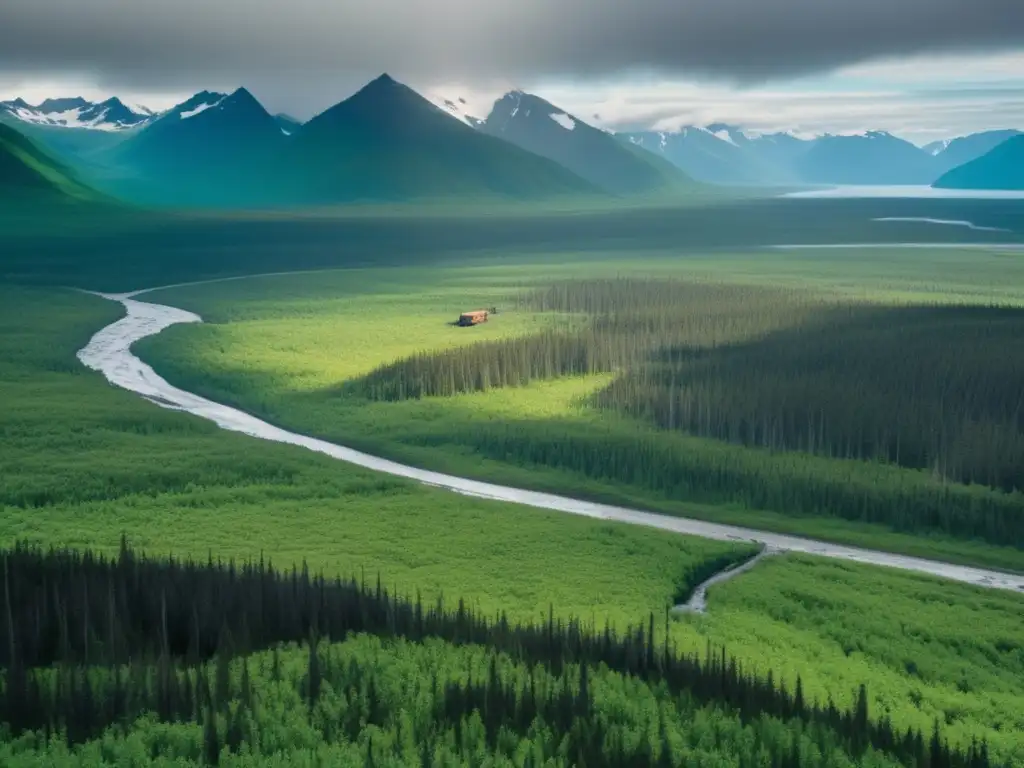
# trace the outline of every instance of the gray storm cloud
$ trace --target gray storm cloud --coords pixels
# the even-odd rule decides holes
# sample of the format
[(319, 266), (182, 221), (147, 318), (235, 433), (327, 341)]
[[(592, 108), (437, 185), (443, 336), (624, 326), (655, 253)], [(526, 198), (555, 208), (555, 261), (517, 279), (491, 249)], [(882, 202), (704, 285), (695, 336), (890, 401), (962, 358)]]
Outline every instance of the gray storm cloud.
[(111, 88), (192, 90), (210, 84), (245, 84), (301, 110), (300, 94), (313, 106), (323, 106), (325, 97), (346, 95), (363, 78), (384, 71), (415, 81), (495, 82), (546, 76), (589, 78), (637, 70), (718, 78), (742, 84), (830, 69), (874, 58), (934, 52), (1008, 49), (1024, 46), (1024, 0), (429, 0), (165, 0), (0, 0), (0, 73), (39, 76), (82, 73)]

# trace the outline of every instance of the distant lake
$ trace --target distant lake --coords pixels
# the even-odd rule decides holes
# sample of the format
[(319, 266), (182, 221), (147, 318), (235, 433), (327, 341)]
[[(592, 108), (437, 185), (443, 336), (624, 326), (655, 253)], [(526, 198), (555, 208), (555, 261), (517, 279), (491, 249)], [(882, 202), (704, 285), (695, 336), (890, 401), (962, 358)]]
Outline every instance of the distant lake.
[(927, 186), (857, 186), (851, 185), (807, 190), (785, 193), (782, 197), (801, 198), (930, 198), (975, 199), (1024, 199), (1024, 190), (970, 190), (938, 189)]

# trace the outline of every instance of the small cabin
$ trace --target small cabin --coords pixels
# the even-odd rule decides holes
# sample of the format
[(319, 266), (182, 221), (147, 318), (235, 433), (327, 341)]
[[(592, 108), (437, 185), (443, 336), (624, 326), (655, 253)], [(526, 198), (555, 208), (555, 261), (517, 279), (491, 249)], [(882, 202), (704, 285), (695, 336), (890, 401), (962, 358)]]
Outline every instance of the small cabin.
[(479, 324), (487, 321), (489, 317), (489, 312), (486, 310), (475, 310), (473, 311), (465, 312), (460, 315), (458, 322), (458, 326), (470, 326)]

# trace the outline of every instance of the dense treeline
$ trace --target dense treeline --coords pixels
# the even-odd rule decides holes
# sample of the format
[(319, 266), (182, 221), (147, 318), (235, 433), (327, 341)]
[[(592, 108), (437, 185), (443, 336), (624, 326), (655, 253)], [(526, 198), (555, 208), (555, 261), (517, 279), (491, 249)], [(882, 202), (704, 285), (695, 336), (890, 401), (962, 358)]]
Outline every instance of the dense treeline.
[[(434, 635), (455, 642), (487, 642), (504, 648), (519, 647), (525, 654), (556, 653), (559, 665), (576, 659), (579, 653), (594, 653), (595, 628), (549, 618), (547, 626), (512, 625), (502, 616), (490, 620), (473, 612), (460, 600), (456, 607), (446, 607), (442, 599), (432, 606), (393, 595), (377, 581), (376, 586), (355, 580), (311, 575), (307, 568), (280, 573), (263, 561), (242, 564), (149, 559), (134, 555), (123, 538), (120, 553), (114, 560), (96, 554), (61, 550), (41, 551), (25, 544), (0, 553), (4, 609), (0, 614), (0, 666), (44, 666), (59, 662), (120, 663), (139, 656), (156, 657), (162, 653), (198, 661), (213, 656), (227, 628), (237, 649), (245, 650), (317, 636), (337, 639), (352, 631), (402, 635), (415, 640)], [(681, 576), (681, 602), (706, 578), (749, 557), (753, 549), (741, 548), (699, 561)], [(553, 633), (566, 633), (572, 642), (552, 650)], [(609, 627), (601, 642), (616, 644), (618, 635)]]
[(929, 469), (944, 478), (1009, 490), (1024, 490), (1024, 311), (1004, 308), (938, 307), (848, 308), (752, 342), (707, 350), (668, 346), (615, 382), (596, 399), (599, 404), (653, 420), (660, 426), (758, 447), (805, 451), (834, 457), (888, 461), (907, 467)]
[[(456, 437), (495, 459), (565, 468), (596, 478), (642, 485), (678, 499), (741, 503), (749, 507), (883, 524), (905, 533), (935, 532), (1024, 548), (1024, 312), (1014, 309), (960, 306), (882, 307), (813, 300), (801, 292), (688, 283), (676, 280), (622, 279), (566, 281), (520, 295), (522, 309), (551, 313), (555, 326), (537, 335), (419, 355), (384, 366), (349, 386), (371, 399), (396, 400), (523, 385), (535, 379), (618, 370), (617, 379), (590, 399), (590, 406), (619, 412), (662, 428), (766, 450), (743, 457), (710, 451), (705, 455), (637, 430), (636, 435), (610, 434), (597, 441), (547, 425), (497, 424)], [(829, 458), (876, 461), (929, 472), (934, 479), (886, 473), (883, 480), (837, 466), (812, 468), (796, 453), (790, 466), (780, 452), (807, 452)]]
[[(579, 750), (600, 764), (631, 764), (636, 752), (615, 752), (603, 763), (597, 755), (608, 749), (606, 734), (595, 733), (586, 684), (588, 666), (642, 679), (676, 697), (685, 693), (696, 705), (728, 706), (746, 723), (761, 717), (800, 721), (810, 728), (830, 729), (849, 752), (860, 756), (870, 747), (893, 755), (906, 766), (987, 766), (987, 750), (950, 750), (936, 731), (934, 748), (925, 750), (921, 733), (897, 733), (887, 719), (871, 720), (864, 688), (849, 712), (805, 700), (799, 678), (791, 693), (784, 683), (743, 670), (735, 659), (709, 647), (704, 656), (679, 654), (669, 643), (667, 628), (658, 638), (653, 614), (648, 625), (617, 632), (549, 618), (542, 624), (510, 624), (502, 615), (491, 619), (476, 615), (461, 602), (453, 610), (396, 597), (380, 586), (311, 576), (305, 569), (281, 575), (261, 562), (241, 566), (154, 561), (135, 556), (125, 545), (115, 561), (66, 551), (43, 552), (23, 547), (3, 553), (3, 665), (6, 669), (0, 712), (13, 732), (60, 730), (71, 743), (92, 738), (114, 723), (130, 721), (145, 712), (156, 712), (161, 719), (202, 721), (210, 741), (218, 740), (213, 712), (224, 712), (231, 693), (227, 666), (230, 656), (289, 640), (317, 637), (339, 640), (359, 631), (420, 642), (432, 636), (457, 645), (483, 645), (520, 663), (542, 666), (552, 677), (579, 679), (573, 692), (566, 681), (546, 697), (520, 695), (521, 688), (493, 675), (437, 694), (444, 705), (434, 719), (453, 725), (478, 710), (484, 714), (492, 745), (501, 729), (541, 718), (562, 740), (579, 724), (590, 730), (576, 736)], [(311, 650), (306, 694), (312, 705), (322, 689), (320, 657)], [(229, 713), (228, 738), (239, 744), (245, 735), (238, 708)], [(198, 664), (212, 655), (217, 659), (211, 683)], [(249, 673), (242, 668), (241, 701), (251, 699)], [(56, 667), (33, 669), (31, 665), (57, 663)]]
[(457, 428), (437, 439), (437, 445), (462, 444), (486, 457), (527, 467), (536, 466), (569, 470), (597, 480), (617, 482), (646, 488), (673, 499), (703, 503), (738, 503), (747, 508), (782, 511), (794, 517), (831, 517), (858, 522), (880, 524), (899, 532), (914, 534), (937, 532), (959, 538), (1024, 548), (1024, 496), (1020, 493), (1004, 494), (990, 489), (938, 482), (917, 473), (903, 473), (882, 465), (862, 468), (794, 453), (738, 452), (712, 444), (674, 441), (665, 434), (646, 429), (574, 430), (558, 423), (524, 421), (489, 424), (487, 429)]
[(809, 722), (794, 712), (776, 715), (699, 702), (691, 693), (583, 663), (566, 667), (558, 674), (479, 645), (458, 646), (431, 639), (418, 643), (356, 635), (339, 644), (308, 643), (230, 660), (220, 652), (211, 664), (189, 665), (162, 657), (152, 664), (134, 663), (126, 667), (80, 669), (64, 666), (34, 674), (32, 692), (52, 697), (56, 719), (46, 727), (0, 746), (3, 765), (72, 764), (58, 758), (75, 753), (78, 765), (149, 763), (153, 758), (175, 759), (177, 765), (281, 765), (390, 765), (433, 766), (484, 764), (503, 766), (722, 766), (798, 768), (849, 768), (853, 766), (976, 768), (996, 765), (984, 744), (972, 743), (965, 752), (949, 748), (936, 727), (927, 739), (911, 731), (896, 736), (888, 749), (873, 748), (864, 737), (871, 729), (864, 689), (849, 713), (828, 712), (823, 720)]
[(773, 329), (783, 328), (808, 315), (819, 306), (801, 293), (727, 286), (697, 285), (674, 280), (632, 279), (558, 283), (542, 290), (524, 292), (515, 298), (519, 309), (552, 313), (552, 326), (538, 334), (416, 355), (383, 366), (348, 385), (348, 390), (374, 400), (394, 401), (431, 396), (444, 396), (511, 386), (523, 386), (534, 380), (612, 371), (636, 366), (665, 345), (700, 349), (757, 337)]

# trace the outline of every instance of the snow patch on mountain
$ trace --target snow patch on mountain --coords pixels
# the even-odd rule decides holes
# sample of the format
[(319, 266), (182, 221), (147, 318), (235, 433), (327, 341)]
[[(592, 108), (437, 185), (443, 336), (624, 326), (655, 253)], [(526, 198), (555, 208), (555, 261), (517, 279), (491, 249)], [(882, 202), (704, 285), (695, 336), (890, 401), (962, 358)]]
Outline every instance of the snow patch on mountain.
[(482, 108), (476, 104), (470, 104), (464, 97), (453, 97), (431, 92), (421, 94), (437, 108), (441, 111), (459, 121), (474, 128), (478, 127), (485, 121), (476, 115), (487, 113), (487, 108)]
[(711, 132), (715, 137), (730, 144), (734, 146), (738, 146), (736, 142), (730, 132), (726, 129)]
[(565, 129), (571, 131), (575, 129), (576, 125), (575, 121), (568, 115), (564, 113), (553, 113), (548, 116)]
[(188, 119), (196, 116), (207, 110), (218, 106), (223, 102), (226, 97), (222, 97), (214, 102), (203, 103), (198, 105), (192, 109), (180, 113), (179, 116), (182, 119)]

